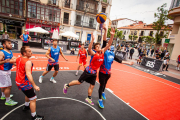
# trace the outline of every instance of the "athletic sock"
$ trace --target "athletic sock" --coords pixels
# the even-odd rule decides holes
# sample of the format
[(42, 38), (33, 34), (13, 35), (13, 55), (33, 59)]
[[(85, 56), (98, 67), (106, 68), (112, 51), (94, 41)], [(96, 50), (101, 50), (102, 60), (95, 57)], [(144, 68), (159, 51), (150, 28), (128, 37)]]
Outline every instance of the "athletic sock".
[(99, 101), (102, 101), (102, 99), (99, 99)]
[(9, 102), (10, 98), (11, 97), (6, 97), (6, 102)]
[(70, 87), (68, 83), (66, 86), (69, 87)]
[(91, 96), (88, 96), (89, 99), (91, 99)]
[(36, 112), (32, 113), (31, 114), (33, 118), (36, 114)]
[(42, 74), (41, 77), (43, 78)]
[(76, 73), (77, 75), (78, 73), (78, 69)]
[(2, 93), (2, 97), (5, 97), (5, 95), (3, 91)]
[(29, 102), (25, 102), (25, 106), (29, 106)]
[(51, 79), (54, 79), (54, 77), (51, 77)]

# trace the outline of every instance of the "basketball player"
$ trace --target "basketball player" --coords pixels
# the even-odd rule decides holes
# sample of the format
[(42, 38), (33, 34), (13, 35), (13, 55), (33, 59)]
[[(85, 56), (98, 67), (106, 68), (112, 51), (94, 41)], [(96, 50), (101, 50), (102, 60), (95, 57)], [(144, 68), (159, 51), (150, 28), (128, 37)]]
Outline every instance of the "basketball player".
[(61, 50), (61, 48), (57, 45), (57, 41), (55, 38), (53, 41), (53, 46), (50, 47), (46, 53), (46, 57), (49, 58), (48, 63), (46, 70), (47, 71), (42, 72), (44, 73), (39, 77), (39, 83), (42, 83), (43, 79), (43, 78), (47, 73), (51, 71), (51, 70), (53, 66), (55, 71), (52, 77), (50, 78), (50, 82), (55, 83), (57, 82), (54, 80), (54, 78), (57, 74), (59, 70), (59, 52), (63, 58), (67, 61), (68, 61), (65, 57)]
[[(109, 48), (106, 52), (105, 50), (104, 57), (104, 61), (102, 65), (100, 66), (99, 77), (100, 86), (99, 89), (99, 98), (98, 103), (100, 108), (104, 108), (103, 102), (102, 99), (103, 97), (103, 100), (106, 100), (105, 93), (104, 91), (106, 86), (107, 82), (111, 76), (111, 66), (113, 62), (115, 56), (114, 51), (115, 50), (111, 47), (109, 47)], [(106, 47), (107, 44), (108, 46), (107, 40), (106, 42), (107, 29), (105, 24), (104, 23), (103, 28), (105, 31), (103, 38), (103, 44), (102, 48)], [(134, 63), (132, 62), (121, 61), (121, 63), (132, 65)]]
[(17, 104), (18, 102), (13, 101), (15, 100), (9, 99), (14, 95), (10, 95), (12, 83), (11, 82), (11, 77), (10, 79), (11, 73), (11, 69), (13, 65), (16, 61), (15, 57), (13, 57), (13, 54), (11, 50), (12, 48), (11, 41), (7, 39), (4, 39), (2, 42), (2, 44), (4, 48), (4, 49), (0, 51), (0, 86), (2, 94), (1, 99), (2, 100), (6, 100), (5, 103), (5, 105), (9, 106), (13, 106)]
[(85, 81), (89, 83), (90, 83), (90, 85), (88, 91), (88, 97), (85, 99), (89, 104), (94, 105), (93, 101), (92, 103), (92, 99), (91, 97), (95, 83), (96, 79), (97, 69), (103, 64), (104, 56), (104, 52), (109, 48), (112, 43), (114, 37), (115, 31), (112, 27), (110, 34), (111, 34), (111, 37), (108, 43), (110, 43), (104, 48), (102, 50), (99, 43), (95, 43), (94, 46), (94, 52), (92, 49), (92, 45), (94, 41), (94, 37), (93, 33), (91, 34), (92, 38), (92, 40), (88, 48), (88, 50), (91, 56), (92, 56), (90, 61), (90, 65), (86, 67), (86, 68), (83, 73), (80, 77), (79, 80), (74, 80), (69, 83), (70, 84), (65, 84), (63, 90), (64, 94), (66, 94), (68, 89), (70, 86), (79, 85)]
[[(27, 46), (23, 46), (20, 51), (22, 56), (16, 59), (16, 64), (17, 68), (16, 73), (16, 84), (21, 91), (25, 94), (25, 104), (23, 108), (24, 112), (25, 111), (30, 109), (31, 111), (31, 115), (33, 120), (44, 120), (44, 117), (36, 114), (36, 101), (37, 97), (34, 91), (34, 88), (36, 91), (40, 91), (40, 89), (35, 83), (32, 76), (32, 72), (33, 64), (29, 59), (32, 55), (32, 53), (31, 49)], [(30, 105), (29, 103), (30, 100)]]
[(86, 65), (88, 53), (85, 49), (84, 46), (84, 44), (81, 44), (81, 49), (79, 49), (76, 61), (77, 61), (77, 60), (80, 55), (79, 61), (79, 65), (77, 69), (76, 76), (78, 75), (78, 72), (81, 66), (83, 65), (85, 70), (86, 66)]

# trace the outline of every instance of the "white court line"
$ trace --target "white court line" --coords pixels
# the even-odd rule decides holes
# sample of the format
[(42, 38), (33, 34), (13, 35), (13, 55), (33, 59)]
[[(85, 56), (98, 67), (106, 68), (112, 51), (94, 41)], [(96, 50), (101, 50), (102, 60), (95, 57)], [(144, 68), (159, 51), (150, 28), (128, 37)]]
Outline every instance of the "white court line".
[[(60, 61), (58, 62), (62, 62), (73, 63), (79, 63), (77, 62), (72, 62), (64, 61)], [(47, 61), (48, 63), (48, 60), (30, 60), (33, 61)]]
[[(135, 111), (148, 120), (150, 120), (138, 111), (131, 106), (129, 105), (129, 103), (127, 103), (124, 101), (122, 99), (115, 95), (112, 90), (108, 88), (105, 88), (116, 97), (129, 106), (131, 108)], [(100, 84), (96, 81), (97, 83)], [(110, 91), (112, 91), (112, 92), (110, 92)], [(110, 90), (110, 91), (109, 91)]]
[[(180, 88), (174, 86), (169, 84), (155, 79), (148, 77), (138, 74), (126, 71), (113, 68), (111, 68), (115, 70), (124, 72), (132, 74), (146, 78), (159, 82), (171, 87), (175, 88), (179, 90), (180, 90)], [(151, 73), (150, 75), (152, 75)], [(157, 75), (156, 77), (158, 77)], [(161, 79), (163, 79), (162, 77)], [(171, 82), (170, 80), (169, 82)], [(174, 83), (173, 81), (172, 83)], [(175, 84), (177, 84), (176, 82)], [(178, 83), (178, 85), (179, 85), (179, 84)]]
[[(65, 97), (47, 97), (45, 98), (37, 99), (37, 101), (39, 101), (49, 99), (66, 99), (76, 101), (86, 105), (90, 107), (94, 110), (100, 115), (103, 120), (107, 120), (105, 118), (100, 112), (90, 105), (86, 103), (79, 100)], [(5, 119), (6, 117), (17, 109), (23, 106), (24, 104), (21, 105), (15, 108), (9, 112), (0, 119), (1, 120)]]

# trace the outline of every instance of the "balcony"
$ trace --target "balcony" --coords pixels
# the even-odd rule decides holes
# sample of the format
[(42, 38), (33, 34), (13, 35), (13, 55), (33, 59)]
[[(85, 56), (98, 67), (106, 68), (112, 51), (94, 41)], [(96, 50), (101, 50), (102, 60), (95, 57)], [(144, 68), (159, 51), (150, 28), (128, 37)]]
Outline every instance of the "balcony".
[(70, 24), (70, 20), (66, 18), (63, 19), (63, 24), (65, 24), (69, 25)]
[(92, 22), (89, 23), (87, 22), (75, 21), (75, 26), (77, 26), (82, 27), (82, 23), (83, 25), (83, 27), (93, 29), (96, 29), (96, 24), (90, 23)]
[(66, 8), (73, 9), (73, 4), (66, 1), (66, 0), (64, 1), (63, 2), (62, 7)]
[(47, 2), (48, 5), (59, 6), (59, 0), (48, 0), (48, 4)]
[(93, 14), (97, 14), (98, 11), (95, 9), (88, 8), (82, 7), (84, 6), (77, 5), (76, 7), (76, 11), (77, 10), (85, 12), (85, 8), (86, 10), (86, 12), (89, 13)]

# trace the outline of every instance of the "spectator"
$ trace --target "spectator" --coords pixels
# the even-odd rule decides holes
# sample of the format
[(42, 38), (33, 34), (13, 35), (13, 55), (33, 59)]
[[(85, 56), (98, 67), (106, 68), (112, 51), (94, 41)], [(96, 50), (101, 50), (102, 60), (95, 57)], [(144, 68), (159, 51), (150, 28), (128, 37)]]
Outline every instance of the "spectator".
[(140, 56), (141, 52), (141, 48), (139, 46), (138, 50), (138, 54), (139, 53), (137, 57)]
[(128, 57), (129, 50), (129, 46), (126, 47), (126, 53)]
[(146, 49), (144, 49), (143, 54), (145, 57), (147, 53)]
[(147, 53), (147, 57), (149, 54), (150, 48), (149, 50), (148, 48)]
[[(165, 55), (164, 51), (162, 51), (161, 56), (160, 54), (161, 60), (163, 59)], [(167, 55), (168, 55), (168, 54), (167, 53)]]
[(121, 50), (121, 45), (118, 45), (116, 49), (119, 50)]
[(73, 47), (70, 53), (71, 54), (75, 55), (75, 51)]
[(113, 43), (110, 48), (112, 49), (110, 50), (114, 52), (115, 49)]
[(177, 59), (177, 66), (176, 68), (179, 72), (180, 68), (179, 70), (180, 58), (180, 54)]
[(130, 54), (129, 59), (133, 59), (132, 58), (134, 52), (134, 48), (132, 47), (130, 51)]
[(156, 54), (156, 59), (162, 60), (161, 59), (161, 52), (159, 51), (160, 52)]
[(27, 33), (27, 30), (23, 31), (26, 32), (19, 37), (21, 38), (23, 42), (23, 46), (28, 46), (28, 43), (31, 38)]
[(167, 51), (165, 55), (168, 55), (169, 53), (169, 51)]
[(3, 32), (2, 39), (9, 39), (9, 34), (8, 36), (7, 32), (6, 30), (4, 34)]
[(162, 68), (163, 72), (165, 67), (167, 72), (168, 70), (169, 65), (169, 61), (170, 59), (169, 54), (168, 54), (164, 57), (163, 70)]
[(137, 59), (137, 64), (141, 64), (142, 60), (144, 56), (143, 54), (140, 54), (139, 59)]
[(154, 52), (154, 49), (152, 49), (151, 52), (151, 58)]

